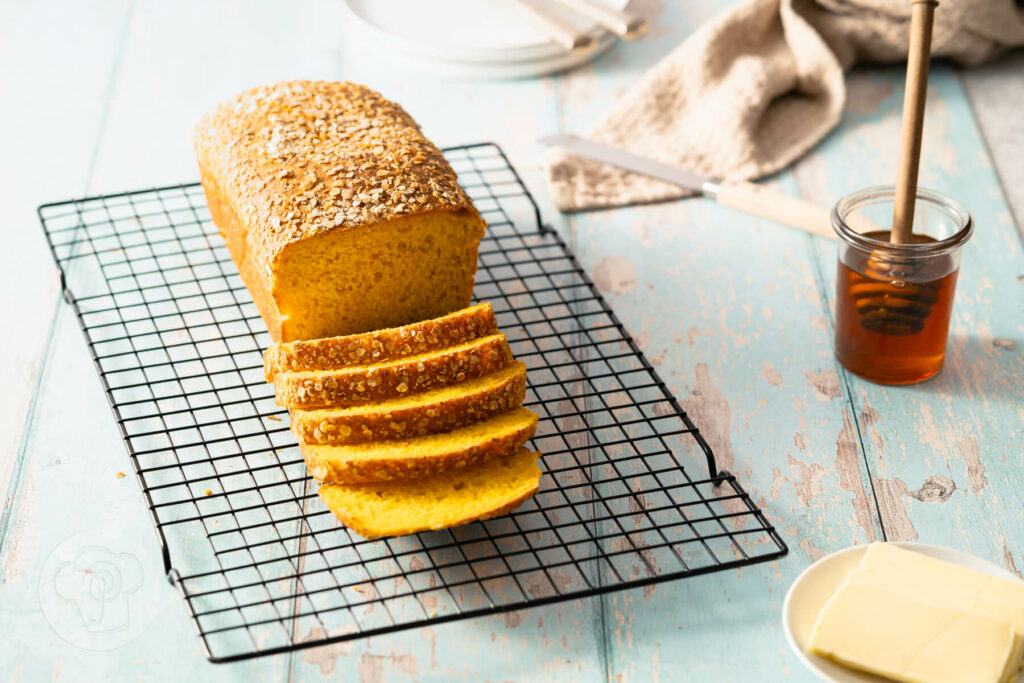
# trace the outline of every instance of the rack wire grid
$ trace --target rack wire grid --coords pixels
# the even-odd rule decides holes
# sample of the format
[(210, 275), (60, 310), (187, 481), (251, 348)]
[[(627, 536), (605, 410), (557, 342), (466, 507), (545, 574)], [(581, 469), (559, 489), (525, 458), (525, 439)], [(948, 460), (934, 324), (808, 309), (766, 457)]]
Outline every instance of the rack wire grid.
[(323, 506), (288, 428), (288, 412), (275, 406), (273, 388), (263, 380), (261, 352), (271, 340), (208, 213), (201, 187), (198, 183), (46, 204), (38, 211), (62, 280), (64, 295), (77, 316), (155, 524), (169, 580), (183, 596), (208, 659), (225, 662), (592, 595), (772, 560), (788, 553), (783, 541), (730, 472), (718, 471), (710, 448), (555, 231), (543, 225), (536, 203), (498, 145), (483, 143), (444, 150), (490, 227), (480, 246), (475, 298), (491, 302), (516, 356), (528, 364), (527, 406), (541, 415), (532, 447), (542, 452), (543, 475), (537, 496), (508, 515), (456, 528), (368, 541), (347, 530)]

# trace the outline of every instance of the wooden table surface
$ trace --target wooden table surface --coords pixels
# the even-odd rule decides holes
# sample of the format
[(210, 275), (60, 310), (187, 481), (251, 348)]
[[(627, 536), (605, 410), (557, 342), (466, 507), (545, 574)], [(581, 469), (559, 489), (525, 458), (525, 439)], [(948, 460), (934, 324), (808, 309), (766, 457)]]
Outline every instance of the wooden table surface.
[[(521, 680), (698, 681), (811, 679), (787, 647), (779, 625), (783, 595), (798, 572), (825, 553), (875, 539), (916, 540), (961, 548), (1019, 572), (1024, 566), (1024, 258), (1019, 230), (1024, 216), (1024, 61), (1019, 53), (974, 71), (936, 64), (929, 89), (921, 183), (957, 198), (973, 213), (977, 229), (964, 254), (946, 368), (938, 378), (916, 387), (886, 389), (843, 372), (831, 354), (835, 245), (700, 199), (566, 217), (549, 202), (537, 136), (558, 131), (584, 132), (643, 72), (728, 2), (633, 3), (654, 22), (647, 38), (618, 46), (592, 64), (562, 76), (503, 82), (458, 82), (421, 75), (347, 37), (338, 0), (224, 2), (125, 0), (37, 3), (3, 0), (0, 4), (0, 136), (0, 212), (5, 238), (0, 260), (5, 310), (0, 401), (0, 669), (11, 681), (132, 679), (153, 680)], [(404, 105), (440, 146), (493, 139), (505, 148), (539, 201), (544, 217), (564, 235), (645, 352), (714, 447), (721, 465), (734, 472), (792, 548), (779, 562), (594, 598), (227, 665), (206, 662), (181, 598), (164, 579), (155, 535), (135, 478), (114, 475), (132, 470), (75, 320), (58, 296), (57, 279), (34, 212), (41, 202), (195, 180), (191, 130), (200, 114), (220, 99), (252, 85), (297, 77), (363, 81)], [(901, 69), (875, 66), (851, 74), (849, 103), (840, 127), (772, 186), (826, 204), (851, 190), (893, 178), (902, 88)], [(132, 621), (120, 632), (98, 633), (52, 617), (54, 568), (73, 549), (92, 545), (136, 559), (141, 586), (130, 594)]]

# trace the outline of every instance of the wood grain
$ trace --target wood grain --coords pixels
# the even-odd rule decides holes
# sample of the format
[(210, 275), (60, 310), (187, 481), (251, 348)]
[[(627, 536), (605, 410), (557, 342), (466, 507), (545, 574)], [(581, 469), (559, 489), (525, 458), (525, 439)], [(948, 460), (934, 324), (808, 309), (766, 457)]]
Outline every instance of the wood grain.
[[(575, 248), (635, 338), (715, 449), (720, 466), (732, 470), (790, 544), (791, 556), (775, 564), (615, 594), (606, 598), (609, 680), (741, 680), (770, 670), (804, 678), (777, 625), (781, 602), (790, 581), (811, 561), (830, 551), (877, 537), (882, 531), (870, 490), (870, 481), (832, 353), (824, 291), (819, 282), (815, 255), (819, 239), (722, 207), (709, 200), (697, 199), (660, 205), (574, 215), (570, 225)], [(595, 121), (648, 64), (642, 58), (624, 59), (619, 52), (649, 50), (653, 60), (683, 35), (689, 19), (681, 9), (667, 7), (655, 26), (679, 26), (678, 33), (621, 46), (593, 66), (566, 77), (561, 88), (564, 121)], [(794, 194), (797, 186), (786, 174), (772, 188)], [(714, 658), (694, 654), (714, 651)]]
[[(0, 344), (4, 359), (0, 367), (0, 464), (0, 542), (2, 546), (24, 454), (23, 429), (36, 393), (58, 300), (59, 283), (34, 208), (56, 197), (83, 196), (89, 186), (96, 151), (107, 114), (107, 93), (116, 74), (131, 4), (126, 2), (81, 2), (65, 8), (8, 3), (0, 6), (0, 64), (0, 93), (21, 93), (26, 103), (6, 108), (0, 128), (5, 163), (0, 164), (0, 215), (3, 219), (6, 245), (0, 252), (0, 289), (5, 292), (5, 314), (11, 325)], [(23, 61), (32, 54), (32, 69), (8, 68)], [(77, 102), (73, 116), (69, 116), (68, 102)]]
[(994, 62), (976, 68), (963, 70), (960, 74), (985, 141), (989, 155), (996, 169), (1008, 202), (1015, 217), (1018, 230), (1024, 232), (1024, 119), (1021, 115), (1024, 105), (1024, 52), (1018, 51), (1007, 55)]

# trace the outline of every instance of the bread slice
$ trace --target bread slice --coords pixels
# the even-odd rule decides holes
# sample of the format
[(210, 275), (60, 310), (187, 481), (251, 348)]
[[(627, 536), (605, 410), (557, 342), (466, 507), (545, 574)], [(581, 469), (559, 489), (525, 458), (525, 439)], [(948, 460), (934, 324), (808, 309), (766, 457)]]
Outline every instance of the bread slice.
[(526, 364), (516, 361), (507, 367), (494, 373), (453, 386), (448, 386), (387, 401), (350, 407), (291, 411), (291, 430), (301, 444), (323, 444), (340, 445), (408, 438), (453, 430), (491, 417), (520, 406), (525, 396)]
[(536, 461), (540, 454), (521, 448), (517, 453), (473, 466), (408, 481), (385, 482), (368, 484), (323, 484), (318, 493), (328, 509), (348, 527), (365, 538), (402, 535), (450, 527), (505, 514), (521, 504), (538, 491), (541, 472)]
[(513, 361), (510, 347), (504, 334), (496, 334), (452, 347), (374, 364), (327, 370), (295, 372), (280, 372), (275, 377), (275, 392), (278, 405), (288, 408), (302, 408), (341, 407), (394, 398), (439, 387), (460, 383), (472, 378), (480, 377), (504, 368)]
[(458, 345), (482, 337), (498, 334), (497, 323), (490, 303), (482, 303), (433, 319), (408, 325), (361, 334), (277, 344), (268, 348), (264, 354), (264, 368), (267, 381), (272, 383), (277, 372), (323, 370), (355, 365), (382, 362)]
[(513, 453), (535, 434), (538, 416), (526, 408), (517, 408), (500, 415), (452, 431), (400, 440), (347, 445), (303, 445), (301, 449), (308, 468), (313, 477), (321, 481), (337, 483), (360, 483), (414, 478), (442, 471), (464, 468), (488, 459)]

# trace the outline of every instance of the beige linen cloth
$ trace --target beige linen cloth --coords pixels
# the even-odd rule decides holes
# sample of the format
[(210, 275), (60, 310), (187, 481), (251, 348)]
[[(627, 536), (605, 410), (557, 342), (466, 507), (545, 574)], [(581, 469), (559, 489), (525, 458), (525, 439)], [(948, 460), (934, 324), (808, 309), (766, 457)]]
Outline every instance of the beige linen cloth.
[[(704, 174), (738, 180), (756, 178), (781, 170), (817, 143), (838, 123), (846, 99), (843, 73), (858, 62), (897, 62), (905, 60), (910, 11), (909, 0), (748, 0), (707, 23), (647, 73), (589, 134), (590, 138)], [(978, 64), (1012, 47), (1024, 44), (1024, 7), (1011, 0), (942, 0), (935, 14), (932, 54), (966, 65)], [(691, 194), (679, 188), (555, 150), (549, 158), (549, 178), (555, 203), (563, 212), (677, 198)]]

